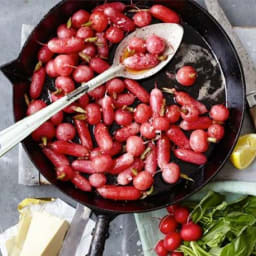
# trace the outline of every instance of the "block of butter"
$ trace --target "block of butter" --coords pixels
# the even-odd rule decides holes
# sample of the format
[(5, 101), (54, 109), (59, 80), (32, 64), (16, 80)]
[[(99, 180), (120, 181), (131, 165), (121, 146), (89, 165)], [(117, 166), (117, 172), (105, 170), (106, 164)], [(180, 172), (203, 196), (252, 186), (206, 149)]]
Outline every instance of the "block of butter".
[(69, 223), (68, 222), (57, 217), (51, 215), (45, 212), (34, 212), (32, 215), (31, 221), (27, 231), (27, 234), (21, 251), (20, 256), (57, 256), (59, 252), (66, 233), (69, 227)]

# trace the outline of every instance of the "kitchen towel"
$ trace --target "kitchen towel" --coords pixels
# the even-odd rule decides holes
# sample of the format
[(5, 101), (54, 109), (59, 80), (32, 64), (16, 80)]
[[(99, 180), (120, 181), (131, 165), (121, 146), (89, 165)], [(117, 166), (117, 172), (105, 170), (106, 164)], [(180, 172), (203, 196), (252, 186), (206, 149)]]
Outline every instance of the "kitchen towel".
[[(24, 150), (21, 144), (19, 146), (19, 184), (31, 186), (35, 185), (50, 184), (38, 171), (33, 164)], [(239, 171), (232, 166), (230, 162), (226, 163), (224, 167), (214, 180), (226, 180), (249, 181), (256, 181), (256, 160), (252, 165), (245, 170)], [(242, 42), (245, 46), (255, 63), (256, 65), (256, 27), (250, 27), (252, 28), (244, 27), (234, 27), (235, 30), (239, 36)], [(33, 26), (25, 24), (23, 24), (21, 32), (21, 46), (22, 46), (33, 29)], [(251, 124), (250, 119), (248, 114), (246, 114), (244, 123), (243, 125), (242, 134), (253, 132), (253, 129)]]

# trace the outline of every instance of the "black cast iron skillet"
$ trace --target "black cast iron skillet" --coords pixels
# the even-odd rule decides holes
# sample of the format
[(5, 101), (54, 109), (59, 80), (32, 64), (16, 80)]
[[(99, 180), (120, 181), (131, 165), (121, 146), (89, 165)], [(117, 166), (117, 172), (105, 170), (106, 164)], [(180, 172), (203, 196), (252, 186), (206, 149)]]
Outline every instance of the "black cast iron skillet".
[[(177, 11), (182, 16), (182, 24), (186, 30), (182, 45), (174, 59), (163, 71), (148, 79), (142, 81), (142, 85), (150, 91), (153, 87), (156, 80), (160, 87), (174, 87), (178, 89), (183, 89), (171, 78), (176, 69), (182, 64), (193, 64), (199, 71), (199, 77), (195, 86), (185, 90), (196, 97), (203, 92), (202, 86), (207, 87), (209, 97), (202, 100), (208, 107), (215, 103), (226, 103), (230, 111), (230, 117), (226, 124), (226, 135), (220, 143), (211, 147), (208, 153), (208, 161), (206, 165), (200, 167), (188, 164), (182, 163), (175, 159), (181, 166), (182, 171), (194, 179), (194, 182), (187, 182), (183, 180), (174, 185), (166, 185), (161, 179), (160, 174), (156, 175), (154, 193), (145, 199), (132, 202), (117, 202), (103, 199), (95, 193), (86, 193), (74, 188), (73, 184), (61, 182), (56, 179), (54, 168), (48, 160), (42, 153), (38, 145), (28, 138), (23, 141), (23, 145), (34, 164), (45, 177), (60, 190), (77, 201), (93, 209), (97, 215), (98, 219), (89, 255), (93, 256), (102, 255), (106, 236), (110, 220), (118, 214), (125, 213), (137, 213), (159, 209), (182, 200), (199, 190), (215, 176), (227, 160), (236, 142), (240, 132), (245, 108), (244, 93), (244, 80), (240, 62), (236, 52), (228, 37), (213, 17), (198, 5), (190, 0), (174, 0), (170, 1), (164, 0), (132, 1), (143, 9), (156, 3), (165, 5)], [(17, 121), (25, 117), (26, 107), (24, 100), (24, 95), (29, 89), (29, 80), (36, 62), (37, 51), (40, 47), (39, 42), (47, 42), (54, 34), (58, 25), (65, 22), (75, 11), (81, 8), (90, 10), (104, 1), (86, 0), (67, 0), (61, 2), (51, 10), (36, 27), (28, 39), (19, 56), (16, 60), (1, 67), (2, 72), (9, 78), (13, 85), (13, 105), (15, 120)], [(166, 95), (168, 104), (172, 103), (174, 98), (170, 95)], [(53, 90), (52, 81), (48, 80), (47, 89)], [(220, 89), (224, 83), (224, 90)], [(220, 93), (214, 95), (219, 89)], [(130, 4), (128, 0), (123, 2)], [(191, 58), (183, 57), (191, 55)]]

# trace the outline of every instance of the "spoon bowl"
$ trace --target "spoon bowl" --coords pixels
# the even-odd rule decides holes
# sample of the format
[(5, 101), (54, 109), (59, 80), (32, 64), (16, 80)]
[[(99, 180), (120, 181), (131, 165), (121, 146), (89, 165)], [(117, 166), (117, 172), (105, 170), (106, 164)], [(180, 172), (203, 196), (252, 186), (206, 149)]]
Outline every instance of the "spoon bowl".
[[(41, 125), (48, 120), (54, 115), (78, 99), (86, 93), (94, 89), (115, 77), (123, 77), (137, 80), (147, 78), (155, 74), (159, 71), (172, 59), (180, 45), (183, 37), (183, 28), (179, 25), (171, 23), (160, 23), (158, 24), (150, 25), (146, 27), (138, 29), (126, 37), (119, 45), (116, 51), (112, 66), (107, 70), (86, 83), (82, 83), (80, 87), (39, 111), (23, 119), (2, 131), (0, 133), (0, 157), (2, 156), (18, 143), (28, 136)], [(135, 36), (145, 38), (153, 34), (154, 34), (164, 39), (167, 45), (165, 53), (167, 59), (162, 61), (156, 66), (150, 69), (134, 73), (127, 71), (124, 65), (120, 62), (123, 52), (127, 47), (130, 39)]]
[(173, 57), (177, 51), (181, 43), (183, 37), (184, 31), (183, 27), (181, 25), (173, 23), (158, 23), (141, 28), (136, 30), (132, 33), (125, 37), (119, 45), (116, 50), (115, 56), (113, 61), (113, 65), (122, 65), (120, 61), (122, 57), (124, 49), (126, 49), (130, 40), (134, 37), (137, 37), (145, 39), (151, 35), (154, 34), (165, 40), (166, 46), (167, 46), (165, 51), (163, 55), (167, 56), (167, 59), (162, 61), (154, 67), (146, 70), (135, 72), (130, 72), (125, 69), (121, 72), (119, 76), (131, 79), (138, 80), (147, 78), (155, 74), (159, 71), (165, 66), (166, 66)]

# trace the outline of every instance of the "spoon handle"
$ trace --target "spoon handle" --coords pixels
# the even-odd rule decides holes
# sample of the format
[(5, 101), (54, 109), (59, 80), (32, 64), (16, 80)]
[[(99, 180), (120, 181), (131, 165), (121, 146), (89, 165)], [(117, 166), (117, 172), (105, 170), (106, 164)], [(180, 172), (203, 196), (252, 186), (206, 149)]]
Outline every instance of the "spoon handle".
[(107, 81), (121, 74), (123, 69), (123, 65), (117, 65), (111, 67), (107, 70), (86, 83), (82, 83), (77, 89), (63, 97), (39, 111), (21, 120), (9, 127), (5, 129), (0, 132), (0, 157), (29, 135), (41, 125), (46, 121), (50, 119), (53, 115), (57, 113), (81, 97), (85, 93), (92, 90), (101, 85)]

